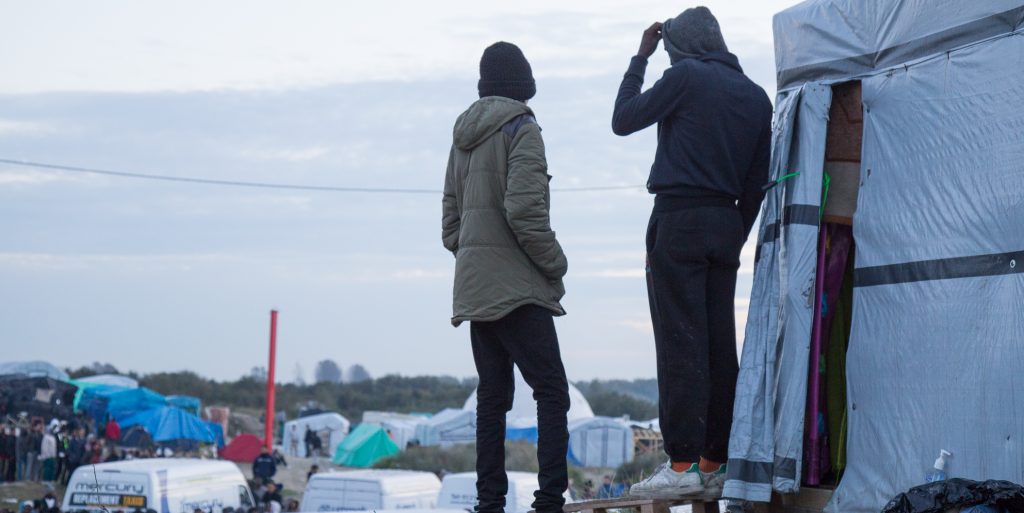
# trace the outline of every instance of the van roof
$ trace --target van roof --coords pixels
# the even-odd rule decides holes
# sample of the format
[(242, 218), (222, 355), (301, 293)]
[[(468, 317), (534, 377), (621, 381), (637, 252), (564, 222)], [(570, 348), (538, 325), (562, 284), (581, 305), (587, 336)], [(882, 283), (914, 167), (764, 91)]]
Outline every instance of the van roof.
[(440, 490), (440, 480), (432, 472), (386, 469), (367, 470), (330, 471), (314, 474), (311, 479), (311, 485), (313, 480), (322, 481), (330, 480), (339, 481), (353, 481), (376, 482), (380, 484), (383, 493), (394, 493), (415, 490), (431, 489)]
[(160, 470), (172, 470), (176, 473), (185, 473), (208, 474), (215, 471), (223, 472), (228, 471), (241, 473), (234, 463), (226, 461), (183, 458), (146, 458), (103, 463), (92, 465), (84, 465), (78, 468), (94, 467), (99, 472), (154, 472)]
[[(536, 482), (538, 478), (538, 474), (529, 472), (517, 471), (507, 471), (506, 473), (509, 481), (531, 480)], [(472, 480), (475, 484), (476, 478), (476, 472), (462, 472), (445, 475), (444, 481), (455, 480)]]

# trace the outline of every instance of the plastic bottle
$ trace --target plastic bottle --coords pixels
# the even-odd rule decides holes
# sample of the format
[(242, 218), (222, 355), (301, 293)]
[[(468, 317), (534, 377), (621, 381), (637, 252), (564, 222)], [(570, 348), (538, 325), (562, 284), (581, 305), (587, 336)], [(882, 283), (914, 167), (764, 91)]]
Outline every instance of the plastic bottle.
[(948, 451), (942, 448), (939, 458), (935, 460), (933, 467), (926, 472), (926, 482), (929, 483), (946, 480), (947, 478), (947, 474), (946, 470), (947, 460), (952, 454)]

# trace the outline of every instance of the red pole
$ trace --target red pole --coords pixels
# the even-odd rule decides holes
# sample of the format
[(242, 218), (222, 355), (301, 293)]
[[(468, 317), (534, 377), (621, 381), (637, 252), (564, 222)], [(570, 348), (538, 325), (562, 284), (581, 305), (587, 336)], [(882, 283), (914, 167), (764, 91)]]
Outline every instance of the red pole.
[(278, 310), (271, 310), (270, 338), (269, 359), (267, 374), (266, 399), (265, 426), (265, 444), (269, 451), (273, 449), (273, 436), (275, 420), (275, 388), (274, 384), (275, 366), (276, 340)]

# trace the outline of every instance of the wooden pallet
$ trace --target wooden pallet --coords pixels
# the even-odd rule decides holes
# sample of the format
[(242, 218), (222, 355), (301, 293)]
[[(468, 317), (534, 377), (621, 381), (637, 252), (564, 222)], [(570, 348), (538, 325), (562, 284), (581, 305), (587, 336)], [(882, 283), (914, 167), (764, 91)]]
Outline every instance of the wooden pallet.
[(613, 499), (607, 499), (568, 503), (563, 508), (564, 513), (606, 513), (610, 510), (634, 510), (640, 513), (669, 513), (669, 508), (682, 505), (691, 505), (694, 513), (720, 513), (719, 508), (718, 498), (706, 496), (698, 496), (689, 498), (673, 499), (644, 499), (624, 497)]

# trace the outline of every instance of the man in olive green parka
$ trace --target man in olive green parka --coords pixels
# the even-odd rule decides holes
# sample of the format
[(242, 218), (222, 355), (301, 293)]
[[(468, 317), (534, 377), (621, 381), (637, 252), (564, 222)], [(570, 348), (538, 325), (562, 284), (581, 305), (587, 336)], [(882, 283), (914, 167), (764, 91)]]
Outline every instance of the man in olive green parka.
[(518, 47), (502, 41), (486, 48), (480, 64), (479, 98), (456, 121), (444, 187), (442, 233), (443, 245), (456, 256), (452, 325), (470, 321), (473, 353), (479, 377), (477, 416), (477, 512), (503, 512), (508, 485), (504, 462), (506, 414), (512, 407), (514, 392), (513, 364), (520, 369), (538, 404), (538, 440), (539, 486), (532, 508), (540, 513), (561, 512), (568, 483), (566, 461), (568, 437), (566, 417), (569, 406), (568, 387), (552, 316), (565, 314), (559, 302), (564, 294), (563, 279), (568, 263), (549, 221), (549, 180), (541, 132), (526, 101), (536, 93), (532, 70)]

